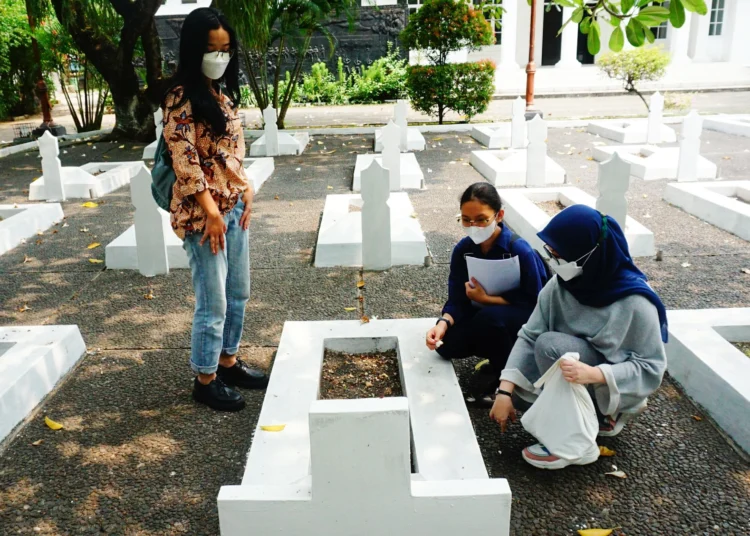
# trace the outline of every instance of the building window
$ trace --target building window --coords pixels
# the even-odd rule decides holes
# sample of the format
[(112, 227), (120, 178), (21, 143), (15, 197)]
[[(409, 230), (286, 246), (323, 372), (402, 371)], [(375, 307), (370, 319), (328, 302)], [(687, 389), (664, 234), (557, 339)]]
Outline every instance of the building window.
[(422, 7), (423, 0), (408, 0), (409, 14), (410, 15), (414, 13), (421, 7)]
[(718, 36), (722, 35), (724, 12), (725, 0), (712, 0), (709, 29), (709, 36)]
[[(495, 45), (501, 45), (502, 29), (502, 12), (498, 9), (496, 14), (498, 18), (493, 17), (493, 13), (485, 12), (484, 14), (486, 19), (491, 25), (496, 40)], [(486, 6), (489, 6), (493, 8), (499, 8), (502, 4), (502, 0), (472, 0), (476, 8), (484, 2)]]
[[(650, 28), (656, 39), (667, 39), (667, 33), (668, 23), (669, 22), (665, 21), (658, 26)], [(655, 2), (650, 5), (669, 9), (669, 1), (661, 3), (661, 2), (657, 3)]]

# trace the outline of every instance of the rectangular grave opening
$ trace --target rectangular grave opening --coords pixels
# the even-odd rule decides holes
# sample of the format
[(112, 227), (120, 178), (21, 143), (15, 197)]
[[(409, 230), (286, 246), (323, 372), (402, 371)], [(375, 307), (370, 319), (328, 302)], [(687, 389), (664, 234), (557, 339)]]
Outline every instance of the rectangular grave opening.
[(746, 326), (735, 326), (725, 327), (719, 326), (713, 327), (715, 331), (736, 348), (746, 357), (750, 358), (750, 325)]
[(402, 384), (397, 338), (393, 337), (376, 338), (326, 339), (324, 343), (324, 355), (321, 372), (319, 399), (348, 399), (393, 397), (404, 396)]
[(536, 203), (538, 207), (542, 209), (545, 213), (551, 217), (553, 217), (566, 208), (559, 200), (555, 200), (551, 201), (544, 201)]
[(20, 209), (0, 209), (0, 221), (2, 221), (19, 214), (25, 210), (26, 209), (22, 209), (18, 208)]
[(12, 348), (15, 344), (16, 343), (8, 342), (0, 342), (0, 357), (1, 357)]

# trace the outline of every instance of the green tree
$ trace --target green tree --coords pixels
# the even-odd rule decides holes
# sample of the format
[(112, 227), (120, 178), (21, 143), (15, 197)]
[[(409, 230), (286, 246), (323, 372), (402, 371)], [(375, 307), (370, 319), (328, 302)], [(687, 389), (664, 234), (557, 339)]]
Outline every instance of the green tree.
[(35, 82), (34, 57), (30, 46), (31, 34), (24, 0), (1, 0), (0, 5), (0, 118), (15, 115), (30, 114), (36, 112), (37, 106), (34, 95)]
[(614, 53), (610, 52), (602, 56), (597, 62), (597, 66), (610, 78), (621, 81), (625, 90), (639, 96), (649, 110), (648, 103), (638, 89), (637, 85), (641, 82), (658, 80), (662, 78), (670, 61), (670, 55), (657, 47), (645, 47)]
[[(263, 110), (271, 103), (278, 111), (277, 125), (283, 129), (285, 116), (295, 94), (305, 58), (314, 34), (321, 34), (327, 37), (331, 55), (335, 46), (334, 38), (324, 24), (334, 16), (346, 16), (352, 29), (360, 0), (214, 0), (217, 7), (222, 10), (233, 25), (243, 46), (245, 65), (249, 75), (249, 82), (258, 107)], [(290, 83), (285, 84), (282, 75), (282, 61), (289, 54), (296, 59), (290, 75)], [(275, 58), (270, 52), (274, 48)]]

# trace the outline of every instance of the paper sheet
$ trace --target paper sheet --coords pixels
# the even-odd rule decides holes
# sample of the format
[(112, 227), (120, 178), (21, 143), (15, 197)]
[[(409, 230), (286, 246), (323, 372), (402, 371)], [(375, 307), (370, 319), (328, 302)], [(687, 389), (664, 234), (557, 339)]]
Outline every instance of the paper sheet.
[[(520, 268), (519, 257), (515, 256), (508, 259), (489, 260), (468, 256), (466, 258), (469, 277), (474, 278), (482, 285), (488, 295), (493, 296), (498, 296), (510, 290), (517, 289), (520, 285)], [(482, 305), (472, 301), (475, 306), (482, 307)]]

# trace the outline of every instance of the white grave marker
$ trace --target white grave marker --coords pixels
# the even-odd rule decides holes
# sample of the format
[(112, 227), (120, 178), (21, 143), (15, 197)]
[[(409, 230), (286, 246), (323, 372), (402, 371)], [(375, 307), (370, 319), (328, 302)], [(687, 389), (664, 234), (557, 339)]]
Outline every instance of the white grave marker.
[(156, 131), (156, 140), (144, 148), (143, 157), (144, 160), (149, 159), (154, 159), (155, 157), (156, 149), (163, 132), (163, 110), (159, 107), (153, 114)]
[(401, 134), (405, 129), (398, 126), (391, 120), (383, 130), (383, 146), (382, 158), (383, 166), (389, 171), (389, 177), (390, 191), (401, 191), (401, 155), (400, 144)]
[[(426, 142), (424, 137), (418, 128), (413, 127), (409, 128), (407, 123), (408, 103), (406, 100), (398, 100), (394, 108), (393, 122), (401, 129), (399, 141), (400, 141), (400, 149), (402, 152), (413, 151), (421, 151), (425, 149)], [(375, 152), (382, 152), (383, 148), (383, 128), (375, 128), (375, 143), (374, 148)]]
[(163, 225), (163, 216), (153, 197), (151, 190), (152, 178), (148, 169), (144, 166), (135, 177), (131, 178), (131, 197), (135, 210), (135, 226), (136, 244), (139, 272), (147, 277), (169, 273), (169, 264), (167, 254), (167, 239)]
[(513, 101), (511, 125), (511, 148), (523, 148), (526, 143), (526, 129), (525, 106), (525, 101), (520, 97), (519, 97)]
[(268, 106), (263, 112), (266, 149), (266, 156), (275, 156), (279, 155), (279, 147), (277, 119), (277, 115), (276, 111), (270, 103)]
[(400, 149), (403, 153), (408, 151), (408, 130), (407, 115), (408, 109), (406, 100), (398, 100), (394, 112), (394, 122), (400, 129), (399, 136), (400, 144)]
[(599, 165), (598, 176), (598, 184), (599, 196), (596, 201), (596, 209), (603, 214), (612, 217), (624, 230), (626, 225), (628, 204), (625, 195), (629, 187), (630, 179), (630, 164), (621, 158), (619, 153), (615, 153), (611, 159)]
[(677, 178), (678, 182), (683, 182), (696, 181), (698, 178), (698, 169), (700, 150), (700, 139), (703, 121), (696, 111), (692, 110), (684, 119), (680, 137), (680, 145), (677, 170)]
[(42, 165), (44, 180), (44, 198), (48, 201), (65, 201), (66, 199), (63, 183), (63, 170), (61, 162), (59, 158), (59, 144), (57, 138), (48, 131), (46, 131), (37, 141), (42, 159)]
[(548, 133), (546, 123), (538, 113), (533, 119), (528, 122), (528, 139), (529, 143), (526, 152), (527, 163), (526, 164), (526, 187), (542, 187), (546, 185), (547, 179), (546, 175), (547, 153), (547, 146), (546, 142)]
[(389, 194), (389, 173), (375, 161), (362, 174), (362, 189), (361, 193), (363, 204), (361, 213), (362, 223), (362, 260), (363, 268), (367, 270), (388, 270), (392, 265), (391, 234), (391, 225), (390, 208), (388, 204)]
[(646, 142), (649, 144), (655, 144), (663, 142), (662, 136), (663, 116), (664, 98), (658, 91), (651, 96), (648, 116), (647, 137)]

